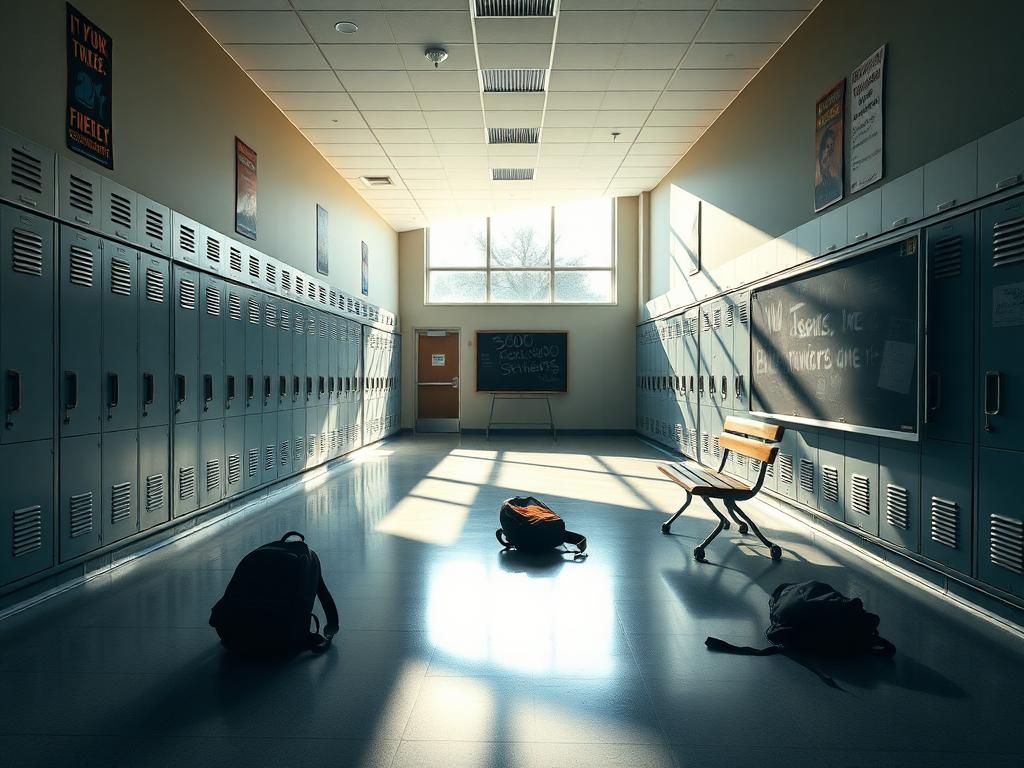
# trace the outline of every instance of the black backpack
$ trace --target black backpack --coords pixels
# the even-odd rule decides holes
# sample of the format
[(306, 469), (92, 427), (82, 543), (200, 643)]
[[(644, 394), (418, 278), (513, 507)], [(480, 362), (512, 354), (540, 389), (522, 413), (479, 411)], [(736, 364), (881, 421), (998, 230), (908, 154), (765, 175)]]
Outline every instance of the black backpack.
[(503, 502), (499, 514), (501, 527), (495, 531), (496, 538), (506, 550), (513, 549), (526, 553), (541, 553), (570, 543), (576, 549), (568, 551), (579, 556), (584, 554), (587, 544), (586, 538), (580, 534), (568, 531), (562, 518), (535, 497), (514, 497)]
[[(318, 556), (305, 544), (302, 534), (292, 531), (285, 534), (281, 540), (266, 544), (247, 554), (238, 565), (222, 598), (213, 606), (209, 623), (215, 628), (223, 644), (228, 650), (247, 656), (283, 656), (305, 650), (321, 651), (326, 649), (339, 629), (339, 618), (335, 603), (323, 580)], [(326, 617), (326, 625), (321, 636), (319, 618), (311, 611), (318, 596)], [(310, 631), (310, 620), (314, 621), (317, 629)], [(299, 541), (288, 541), (296, 535)]]

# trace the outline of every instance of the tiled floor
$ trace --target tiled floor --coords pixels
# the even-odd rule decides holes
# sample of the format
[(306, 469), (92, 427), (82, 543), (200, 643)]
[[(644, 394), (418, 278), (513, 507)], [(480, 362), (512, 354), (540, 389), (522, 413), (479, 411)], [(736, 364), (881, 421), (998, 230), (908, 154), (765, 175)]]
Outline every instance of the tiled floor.
[[(480, 768), (511, 766), (731, 767), (810, 766), (1024, 766), (1024, 643), (840, 551), (823, 551), (782, 516), (757, 515), (786, 552), (776, 564), (752, 538), (726, 532), (710, 547), (708, 564), (695, 563), (690, 552), (712, 523), (696, 506), (663, 537), (658, 525), (679, 502), (678, 490), (655, 471), (660, 455), (635, 439), (503, 437), (488, 443), (481, 438), (417, 437), (394, 441), (267, 510), (173, 546), (0, 623), (0, 766), (433, 766)], [(206, 619), (238, 560), (248, 551), (290, 529), (302, 530), (319, 554), (342, 615), (342, 632), (328, 655), (299, 657), (285, 666), (244, 663), (226, 657)], [(769, 593), (778, 583), (814, 578), (863, 598), (899, 651), (894, 659), (822, 664), (842, 686), (833, 690), (791, 659), (717, 656), (702, 645), (708, 633), (742, 644), (762, 644)], [(520, 491), (539, 495), (589, 538), (591, 555), (584, 563), (561, 557), (532, 562), (500, 551), (494, 535), (500, 501)]]

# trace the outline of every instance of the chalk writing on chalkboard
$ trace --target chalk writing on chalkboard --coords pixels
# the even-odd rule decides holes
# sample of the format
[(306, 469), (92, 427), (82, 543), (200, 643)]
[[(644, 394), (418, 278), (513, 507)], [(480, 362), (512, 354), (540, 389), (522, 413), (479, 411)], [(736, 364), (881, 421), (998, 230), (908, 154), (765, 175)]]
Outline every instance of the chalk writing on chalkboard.
[(481, 332), (477, 334), (477, 389), (488, 391), (518, 391), (522, 392), (539, 391), (566, 391), (567, 345), (567, 334), (563, 332)]

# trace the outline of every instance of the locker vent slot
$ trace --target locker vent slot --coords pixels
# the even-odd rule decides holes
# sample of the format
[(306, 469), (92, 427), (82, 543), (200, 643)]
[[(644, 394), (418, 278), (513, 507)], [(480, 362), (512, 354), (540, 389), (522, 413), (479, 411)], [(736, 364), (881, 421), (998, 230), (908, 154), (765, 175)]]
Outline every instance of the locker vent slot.
[(1019, 217), (1012, 219), (994, 223), (993, 228), (993, 266), (998, 267), (1024, 261), (1024, 217)]
[(291, 284), (290, 273), (286, 270), (281, 270), (281, 288), (286, 292), (291, 291)]
[(43, 545), (42, 528), (42, 508), (38, 505), (14, 510), (12, 517), (12, 555), (16, 558), (30, 554), (41, 549)]
[(742, 470), (746, 468), (747, 462), (747, 458), (741, 454), (734, 453), (730, 454), (733, 461), (735, 465), (738, 470)]
[(233, 293), (229, 293), (228, 297), (229, 311), (229, 318), (233, 320), (241, 320), (241, 298)]
[(193, 498), (195, 491), (195, 471), (194, 467), (189, 466), (179, 468), (179, 500), (187, 500)]
[(814, 494), (814, 462), (808, 459), (799, 459), (799, 481), (801, 489), (808, 494)]
[(259, 469), (259, 456), (260, 452), (258, 448), (256, 449), (251, 449), (248, 451), (247, 464), (247, 476), (251, 478), (255, 477)]
[(111, 263), (110, 290), (113, 294), (128, 296), (132, 296), (132, 277), (130, 264), (126, 261), (116, 258), (112, 258)]
[(990, 517), (990, 559), (993, 564), (1007, 569), (1017, 574), (1024, 574), (1024, 521), (992, 513)]
[(37, 194), (41, 194), (43, 190), (42, 165), (39, 159), (17, 148), (12, 147), (11, 158), (11, 179), (12, 183)]
[(221, 467), (219, 458), (206, 461), (206, 491), (211, 492), (219, 488), (221, 481)]
[(905, 530), (909, 530), (909, 491), (905, 488), (892, 484), (887, 484), (886, 497), (886, 520), (890, 526)]
[(759, 475), (761, 470), (761, 461), (756, 459), (749, 459), (750, 471), (755, 475)]
[(267, 263), (265, 267), (265, 278), (268, 284), (272, 285), (276, 285), (277, 277), (277, 270), (275, 265)]
[(192, 254), (196, 254), (196, 236), (195, 229), (184, 224), (179, 224), (178, 233), (178, 245), (181, 250)]
[(234, 272), (241, 273), (242, 271), (242, 255), (240, 249), (233, 246), (229, 246), (229, 269)]
[(131, 515), (131, 498), (132, 486), (131, 482), (124, 482), (115, 484), (111, 486), (111, 523), (116, 524), (128, 519)]
[(315, 300), (316, 296), (316, 285), (312, 282), (307, 282), (307, 297), (311, 300)]
[(294, 462), (300, 463), (304, 460), (305, 454), (305, 441), (304, 436), (297, 436), (294, 442)]
[(733, 327), (734, 324), (735, 308), (733, 304), (728, 304), (727, 308), (725, 320), (725, 327)]
[(147, 514), (159, 512), (164, 508), (164, 475), (160, 473), (146, 476), (146, 498), (145, 507)]
[(38, 277), (43, 275), (43, 241), (39, 235), (30, 231), (14, 228), (12, 232), (12, 268), (14, 272)]
[(328, 325), (325, 319), (321, 319), (319, 325), (319, 334), (320, 338), (327, 338), (328, 334)]
[(269, 302), (266, 305), (265, 320), (267, 327), (277, 327), (277, 309), (275, 304)]
[(839, 476), (838, 469), (832, 466), (822, 465), (822, 482), (821, 487), (823, 498), (828, 502), (834, 504), (838, 504), (839, 500)]
[(743, 326), (747, 326), (749, 322), (748, 305), (746, 296), (741, 298), (741, 303), (737, 305), (739, 323)]
[(71, 207), (82, 212), (90, 215), (94, 213), (94, 189), (92, 183), (71, 173), (69, 177), (68, 202)]
[(213, 316), (221, 316), (221, 295), (219, 289), (214, 286), (207, 286), (205, 291), (206, 299), (206, 313)]
[(290, 442), (287, 440), (281, 441), (279, 455), (280, 459), (280, 463), (283, 467), (288, 464), (290, 455), (289, 451), (290, 449)]
[(961, 272), (961, 261), (962, 257), (961, 246), (961, 237), (956, 235), (938, 240), (933, 245), (931, 251), (931, 276), (933, 280), (938, 280), (952, 278), (959, 276)]
[(279, 320), (279, 326), (283, 331), (291, 331), (291, 316), (290, 311), (287, 307), (282, 307)]
[(327, 452), (327, 433), (321, 433), (319, 437), (319, 453), (322, 455)]
[(721, 449), (720, 440), (719, 436), (715, 436), (714, 440), (713, 455), (716, 459), (721, 458)]
[(110, 202), (110, 217), (113, 222), (123, 227), (130, 228), (132, 225), (132, 204), (130, 200), (116, 193), (111, 193)]
[(327, 292), (324, 286), (320, 285), (322, 286), (318, 286), (318, 299), (319, 303), (326, 305), (327, 303)]
[(294, 281), (295, 291), (299, 296), (303, 295), (304, 291), (304, 287), (305, 283), (303, 277), (299, 275), (295, 275)]
[(722, 313), (720, 307), (715, 307), (713, 311), (713, 321), (712, 325), (715, 330), (721, 328), (722, 322)]
[[(705, 432), (706, 433), (701, 433), (701, 453), (705, 455), (710, 455), (710, 445), (709, 434)], [(648, 419), (645, 417), (645, 421)]]
[(329, 292), (329, 304), (331, 307), (338, 308), (338, 296), (336, 291), (332, 289)]
[(214, 237), (208, 236), (206, 242), (206, 254), (209, 261), (217, 264), (221, 263), (221, 242)]
[(855, 473), (851, 474), (850, 487), (850, 505), (852, 510), (860, 514), (871, 515), (870, 490), (870, 481), (868, 477), (863, 475)]
[(196, 284), (191, 280), (183, 278), (180, 282), (179, 303), (181, 308), (188, 310), (195, 310), (196, 306)]
[(236, 484), (240, 481), (242, 476), (241, 459), (240, 454), (232, 454), (228, 456), (227, 466), (228, 470), (227, 475), (228, 486)]
[(164, 303), (165, 288), (164, 275), (161, 271), (151, 268), (147, 268), (146, 273), (145, 287), (146, 297), (149, 301), (160, 303)]
[(164, 215), (159, 211), (148, 208), (145, 209), (145, 232), (147, 236), (153, 240), (159, 241), (163, 241), (165, 232), (165, 224)]
[(786, 485), (792, 485), (794, 477), (793, 466), (793, 457), (787, 454), (779, 454), (780, 468), (780, 481)]
[(307, 435), (305, 446), (306, 444), (306, 454), (307, 458), (311, 458), (315, 455), (317, 448), (317, 436), (315, 433)]
[(268, 472), (272, 471), (274, 469), (276, 462), (275, 446), (272, 444), (264, 447), (264, 470)]
[(258, 279), (260, 278), (260, 265), (259, 258), (254, 254), (250, 253), (248, 264), (248, 272), (250, 277)]
[(691, 455), (695, 455), (697, 451), (698, 441), (697, 430), (691, 428), (689, 431), (689, 444)]
[(931, 530), (930, 534), (932, 541), (954, 549), (958, 549), (959, 543), (959, 516), (960, 508), (957, 502), (932, 496), (931, 503)]
[(69, 251), (69, 264), (70, 270), (69, 279), (71, 284), (92, 288), (93, 282), (94, 257), (92, 252), (79, 246), (71, 245)]
[(250, 298), (247, 300), (248, 318), (248, 322), (255, 325), (259, 325), (260, 321), (260, 306), (257, 300)]
[(91, 532), (94, 528), (94, 507), (92, 491), (80, 494), (72, 495), (69, 500), (70, 504), (70, 538), (76, 538)]

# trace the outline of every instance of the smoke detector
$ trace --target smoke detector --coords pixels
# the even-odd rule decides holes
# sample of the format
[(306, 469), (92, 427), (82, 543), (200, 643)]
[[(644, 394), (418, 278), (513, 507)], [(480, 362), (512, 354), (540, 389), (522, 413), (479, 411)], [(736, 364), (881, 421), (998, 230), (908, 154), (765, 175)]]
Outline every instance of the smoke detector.
[(435, 69), (438, 68), (438, 65), (446, 60), (449, 54), (446, 49), (438, 47), (432, 47), (425, 49), (424, 54), (425, 58), (434, 64)]
[(349, 21), (338, 21), (334, 26), (335, 30), (341, 33), (348, 34), (352, 34), (358, 31), (358, 26), (356, 23)]

